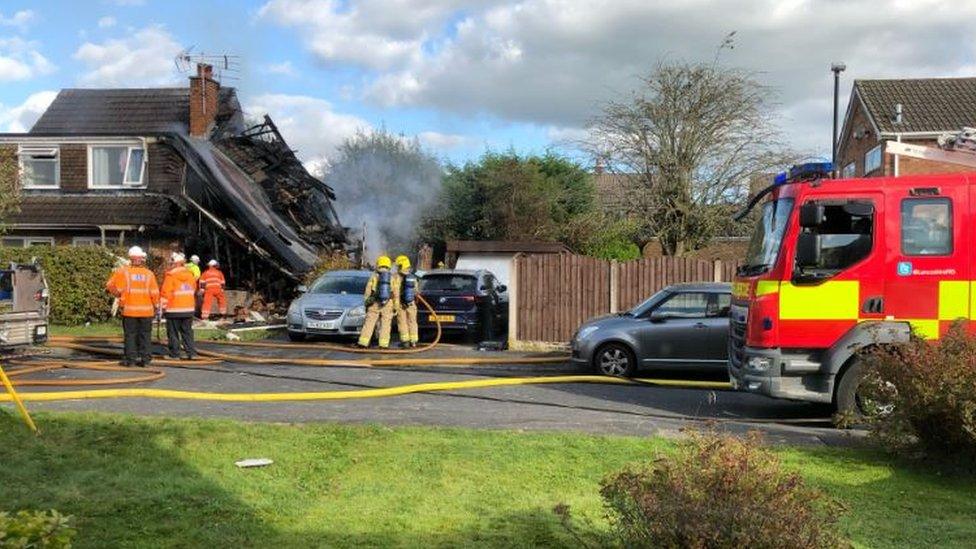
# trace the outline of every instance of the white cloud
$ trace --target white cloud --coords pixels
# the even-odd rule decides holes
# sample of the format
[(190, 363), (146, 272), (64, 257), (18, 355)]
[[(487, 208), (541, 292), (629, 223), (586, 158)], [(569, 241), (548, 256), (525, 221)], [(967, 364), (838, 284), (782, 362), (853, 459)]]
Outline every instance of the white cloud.
[(16, 28), (22, 32), (26, 31), (30, 23), (36, 19), (36, 13), (31, 10), (19, 10), (9, 17), (4, 16), (2, 12), (0, 12), (0, 26), (7, 26)]
[(98, 27), (104, 29), (114, 27), (117, 23), (116, 18), (111, 16), (104, 16), (99, 19), (97, 23)]
[(26, 80), (36, 76), (48, 74), (54, 71), (56, 67), (42, 54), (38, 50), (39, 45), (32, 41), (26, 41), (18, 37), (6, 38), (0, 37), (0, 82)]
[(8, 108), (0, 103), (0, 128), (5, 132), (21, 133), (29, 130), (58, 94), (56, 91), (41, 91), (31, 95), (20, 105)]
[(297, 76), (298, 72), (293, 65), (291, 61), (284, 61), (284, 62), (267, 65), (266, 72), (271, 74), (275, 74), (292, 77)]
[(330, 103), (322, 99), (308, 96), (280, 94), (264, 94), (244, 101), (244, 110), (252, 117), (259, 117), (268, 114), (272, 118), (291, 148), (296, 150), (299, 157), (313, 173), (322, 174), (328, 165), (328, 158), (334, 155), (337, 146), (360, 129), (368, 130), (371, 124), (360, 118), (352, 115), (336, 112)]
[(471, 144), (471, 139), (467, 136), (456, 134), (441, 133), (434, 131), (426, 131), (418, 134), (417, 137), (423, 145), (436, 149), (453, 149)]
[(180, 82), (184, 79), (175, 69), (174, 58), (184, 49), (170, 33), (160, 26), (151, 26), (130, 32), (123, 38), (110, 39), (100, 43), (85, 42), (72, 56), (89, 68), (79, 79), (82, 84), (101, 87), (118, 86), (149, 86), (172, 85)]
[(737, 31), (734, 50), (722, 52), (721, 63), (756, 71), (758, 79), (780, 91), (779, 101), (794, 142), (829, 148), (830, 109), (822, 103), (831, 93), (830, 61), (843, 60), (849, 65), (843, 88), (850, 89), (850, 78), (956, 76), (976, 73), (976, 43), (971, 39), (976, 3), (938, 0), (634, 0), (518, 0), (513, 2), (425, 0), (420, 2), (367, 0), (350, 6), (338, 0), (271, 0), (259, 11), (264, 18), (302, 31), (308, 49), (325, 63), (349, 63), (367, 69), (366, 84), (359, 92), (382, 105), (432, 108), (472, 116), (486, 113), (505, 119), (566, 128), (581, 128), (605, 100), (635, 88), (638, 76), (649, 71), (658, 60), (713, 60), (718, 44), (729, 31)]

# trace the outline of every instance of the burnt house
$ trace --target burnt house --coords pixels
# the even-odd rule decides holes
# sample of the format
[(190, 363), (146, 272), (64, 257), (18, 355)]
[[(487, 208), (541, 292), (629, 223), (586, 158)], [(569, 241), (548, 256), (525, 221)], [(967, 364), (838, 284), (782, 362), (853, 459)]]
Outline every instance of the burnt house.
[(245, 122), (235, 89), (219, 85), (209, 65), (201, 64), (186, 88), (114, 89), (63, 89), (27, 134), (0, 134), (0, 160), (19, 163), (21, 198), (19, 211), (7, 218), (3, 246), (60, 245), (143, 246), (159, 256), (176, 249), (221, 261), (233, 288), (285, 288), (312, 268), (320, 253), (345, 249), (347, 237), (333, 206), (335, 195), (327, 185), (310, 174), (288, 146), (269, 117), (249, 127)]

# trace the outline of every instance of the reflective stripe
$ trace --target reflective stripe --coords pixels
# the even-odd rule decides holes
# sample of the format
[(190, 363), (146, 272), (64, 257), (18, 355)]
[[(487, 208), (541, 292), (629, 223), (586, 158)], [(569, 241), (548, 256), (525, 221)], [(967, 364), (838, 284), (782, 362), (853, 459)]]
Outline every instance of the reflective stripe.
[(778, 293), (780, 289), (780, 282), (778, 281), (761, 280), (757, 282), (756, 293), (757, 297), (765, 295)]
[(799, 286), (785, 282), (781, 284), (779, 305), (780, 309), (780, 318), (784, 320), (857, 320), (859, 316), (859, 281), (828, 281), (817, 285)]
[(909, 322), (914, 332), (921, 337), (925, 339), (938, 339), (940, 335), (939, 321), (930, 319), (905, 319), (905, 321)]
[(970, 282), (966, 281), (939, 281), (938, 306), (938, 320), (955, 320), (961, 318), (969, 318), (970, 310), (969, 296), (970, 286)]

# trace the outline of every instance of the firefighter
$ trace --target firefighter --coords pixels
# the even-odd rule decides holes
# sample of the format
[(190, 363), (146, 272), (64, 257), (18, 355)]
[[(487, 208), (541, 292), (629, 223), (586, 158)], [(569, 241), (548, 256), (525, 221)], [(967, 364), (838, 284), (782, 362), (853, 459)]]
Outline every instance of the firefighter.
[(193, 274), (195, 280), (199, 280), (201, 275), (200, 262), (200, 257), (197, 255), (191, 255), (190, 262), (186, 264), (186, 268)]
[(204, 294), (201, 313), (201, 318), (206, 321), (211, 313), (214, 299), (216, 299), (220, 316), (226, 315), (227, 304), (224, 289), (226, 282), (224, 275), (219, 268), (219, 264), (217, 260), (213, 259), (208, 262), (208, 269), (202, 273), (199, 282)]
[(377, 258), (376, 265), (376, 270), (369, 279), (366, 286), (364, 296), (364, 304), (366, 308), (366, 316), (358, 344), (361, 348), (368, 348), (370, 344), (374, 330), (379, 322), (378, 344), (380, 348), (389, 348), (391, 327), (395, 304), (395, 297), (394, 279), (391, 272), (392, 262), (388, 256), (383, 255)]
[(197, 284), (196, 279), (186, 263), (184, 254), (175, 251), (171, 256), (172, 267), (165, 275), (161, 290), (161, 305), (166, 321), (169, 357), (173, 359), (179, 359), (181, 346), (186, 353), (187, 359), (192, 360), (196, 357), (196, 352), (192, 327), (193, 317), (195, 309), (195, 300)]
[(132, 246), (128, 252), (131, 264), (121, 267), (113, 272), (106, 285), (107, 291), (117, 298), (122, 312), (122, 320), (124, 336), (124, 355), (121, 365), (145, 367), (152, 359), (150, 345), (152, 323), (160, 303), (160, 294), (155, 275), (145, 265), (147, 254), (138, 246)]
[(419, 333), (417, 317), (417, 276), (412, 272), (409, 257), (400, 254), (395, 261), (397, 268), (397, 287), (398, 287), (396, 308), (397, 328), (401, 343), (408, 347), (415, 347), (419, 341)]

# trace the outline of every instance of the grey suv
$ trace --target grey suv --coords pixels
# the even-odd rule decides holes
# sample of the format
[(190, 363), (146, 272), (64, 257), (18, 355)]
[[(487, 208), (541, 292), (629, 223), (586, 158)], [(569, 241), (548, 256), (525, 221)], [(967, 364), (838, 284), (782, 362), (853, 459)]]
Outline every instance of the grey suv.
[(731, 285), (726, 283), (699, 283), (668, 286), (627, 312), (591, 319), (580, 327), (571, 342), (572, 361), (590, 366), (606, 375), (631, 376), (640, 368), (715, 370), (720, 372), (726, 368)]

